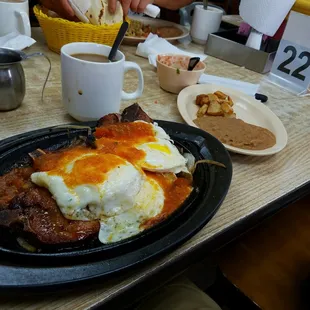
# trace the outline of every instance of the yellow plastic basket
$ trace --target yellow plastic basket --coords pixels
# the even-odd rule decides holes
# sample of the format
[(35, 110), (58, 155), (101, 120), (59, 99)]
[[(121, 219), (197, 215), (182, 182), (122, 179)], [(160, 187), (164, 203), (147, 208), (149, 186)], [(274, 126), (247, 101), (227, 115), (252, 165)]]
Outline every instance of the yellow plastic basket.
[(310, 15), (310, 4), (309, 0), (296, 0), (295, 4), (293, 5), (292, 10), (293, 10), (306, 15)]
[(60, 18), (51, 17), (47, 15), (47, 9), (38, 5), (34, 6), (34, 12), (42, 29), (47, 42), (48, 48), (59, 54), (62, 46), (68, 43), (75, 42), (92, 42), (112, 46), (113, 43), (120, 28), (122, 23), (111, 25), (103, 25), (99, 26), (80, 22), (73, 22)]

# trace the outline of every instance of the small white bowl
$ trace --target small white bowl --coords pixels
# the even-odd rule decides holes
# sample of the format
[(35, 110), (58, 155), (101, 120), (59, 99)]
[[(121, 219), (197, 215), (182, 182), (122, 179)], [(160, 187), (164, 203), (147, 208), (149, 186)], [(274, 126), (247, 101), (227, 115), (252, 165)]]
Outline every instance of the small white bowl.
[(187, 71), (187, 67), (190, 59), (190, 57), (188, 56), (173, 54), (162, 54), (157, 56), (156, 60), (157, 64), (157, 73), (159, 81), (160, 87), (165, 90), (169, 92), (177, 94), (183, 89), (188, 86), (192, 85), (197, 84), (200, 77), (205, 71), (206, 65), (201, 61), (197, 64), (193, 71)]

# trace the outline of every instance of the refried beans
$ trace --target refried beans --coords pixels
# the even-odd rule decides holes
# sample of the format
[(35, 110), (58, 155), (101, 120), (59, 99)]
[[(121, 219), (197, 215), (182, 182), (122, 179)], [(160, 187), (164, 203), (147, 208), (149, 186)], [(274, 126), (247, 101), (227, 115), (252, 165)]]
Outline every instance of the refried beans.
[(239, 119), (211, 116), (206, 116), (195, 119), (194, 122), (198, 127), (206, 131), (214, 136), (218, 139), (223, 143), (236, 147), (244, 149), (255, 150), (263, 150), (271, 147), (276, 144), (276, 138), (274, 134), (267, 129), (257, 126), (249, 124)]

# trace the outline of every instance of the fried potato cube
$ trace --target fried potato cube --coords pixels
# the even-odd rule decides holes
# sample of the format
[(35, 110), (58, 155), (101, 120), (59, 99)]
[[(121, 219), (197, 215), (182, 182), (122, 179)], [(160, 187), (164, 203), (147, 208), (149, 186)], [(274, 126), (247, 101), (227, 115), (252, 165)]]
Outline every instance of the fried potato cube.
[(224, 113), (221, 107), (221, 104), (215, 101), (211, 101), (207, 111), (208, 116), (209, 115), (216, 116), (220, 116), (224, 115)]
[(208, 105), (206, 104), (204, 104), (204, 105), (200, 107), (197, 113), (197, 117), (203, 117), (206, 113), (208, 109)]
[(220, 91), (215, 91), (217, 92), (206, 94), (201, 94), (196, 96), (196, 105), (200, 106), (200, 107), (197, 113), (197, 117), (202, 117), (206, 115), (215, 116), (235, 117), (235, 115), (234, 111), (232, 107), (233, 106), (233, 102), (231, 98), (227, 95), (224, 93)]
[(201, 105), (209, 105), (210, 103), (209, 97), (208, 96), (204, 96), (201, 101)]
[(224, 117), (231, 118), (236, 118), (236, 114), (234, 113), (230, 114), (224, 114)]
[(208, 105), (209, 104), (209, 100), (208, 95), (204, 94), (200, 94), (202, 95), (198, 95), (196, 98), (196, 105), (202, 106), (206, 104)]
[(195, 100), (196, 105), (197, 105), (201, 106), (201, 102), (203, 98), (205, 95), (201, 94), (196, 96), (196, 102)]
[(227, 102), (228, 102), (228, 101), (224, 99), (220, 99), (217, 101), (221, 104)]
[(226, 101), (229, 102), (230, 107), (231, 106), (235, 105), (234, 104), (231, 98), (231, 97), (220, 91), (217, 91), (213, 94), (216, 95), (222, 103), (222, 101)]
[(228, 96), (224, 93), (220, 91), (217, 91), (213, 94), (216, 95), (219, 99), (226, 100)]
[(226, 102), (221, 103), (221, 107), (225, 114), (233, 114), (234, 110), (233, 109), (230, 105), (228, 101), (224, 101)]
[(219, 102), (218, 101), (218, 97), (216, 95), (212, 94), (208, 94), (208, 96), (210, 103), (213, 101)]
[(232, 97), (228, 96), (227, 99), (229, 103), (230, 106), (233, 106), (234, 104), (234, 103), (231, 98)]

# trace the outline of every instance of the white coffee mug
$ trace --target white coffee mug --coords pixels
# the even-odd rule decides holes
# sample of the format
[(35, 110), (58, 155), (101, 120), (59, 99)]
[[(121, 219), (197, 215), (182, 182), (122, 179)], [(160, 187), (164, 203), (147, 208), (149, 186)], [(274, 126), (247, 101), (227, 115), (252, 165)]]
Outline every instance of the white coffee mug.
[(213, 33), (218, 31), (221, 23), (223, 12), (222, 10), (216, 8), (210, 7), (206, 10), (203, 7), (203, 5), (196, 5), (194, 11), (193, 19), (191, 27), (191, 34), (192, 40), (196, 43), (201, 44), (205, 44), (208, 38), (208, 34)]
[[(63, 103), (69, 114), (76, 119), (80, 121), (86, 121), (97, 120), (106, 114), (119, 112), (121, 99), (128, 100), (137, 98), (141, 96), (143, 91), (144, 83), (143, 75), (140, 67), (135, 62), (127, 62), (123, 53), (117, 50), (116, 62), (105, 63), (86, 61), (70, 56), (76, 54), (96, 54), (108, 56), (111, 47), (104, 45), (93, 43), (86, 43), (80, 42), (78, 43), (72, 43), (65, 45), (61, 48), (62, 95)], [(139, 81), (137, 90), (132, 93), (126, 93), (123, 88), (124, 73), (129, 70), (133, 70), (137, 71)]]
[(29, 17), (29, 7), (28, 0), (0, 0), (0, 36), (6, 35), (12, 32), (16, 32), (31, 37), (31, 29)]

